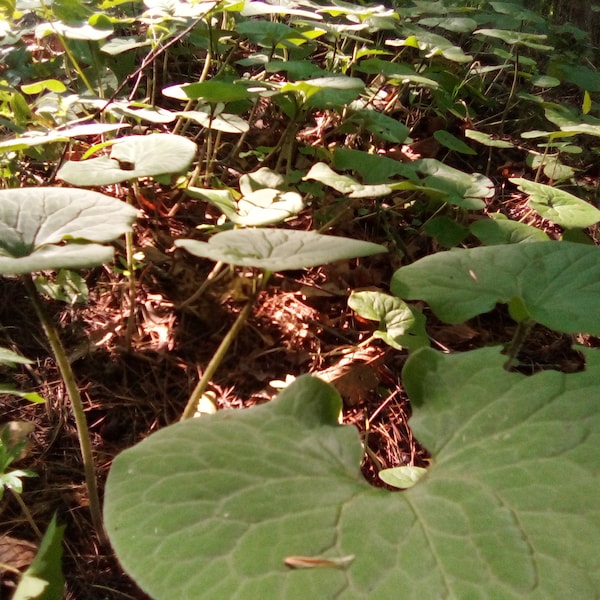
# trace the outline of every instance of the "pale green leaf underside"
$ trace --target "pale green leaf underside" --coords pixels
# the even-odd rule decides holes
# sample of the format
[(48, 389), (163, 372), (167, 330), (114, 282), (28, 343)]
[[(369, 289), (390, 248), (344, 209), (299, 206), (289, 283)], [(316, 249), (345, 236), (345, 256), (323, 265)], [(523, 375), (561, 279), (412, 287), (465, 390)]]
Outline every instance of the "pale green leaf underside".
[[(426, 443), (434, 456), (434, 464), (422, 481), (405, 493), (392, 493), (367, 485), (359, 470), (362, 448), (355, 428), (335, 425), (340, 401), (331, 387), (313, 378), (301, 378), (271, 403), (244, 411), (224, 412), (168, 427), (118, 456), (108, 477), (105, 506), (106, 526), (117, 555), (127, 571), (155, 600), (220, 600), (333, 598), (378, 600), (439, 598), (526, 599), (593, 598), (600, 585), (600, 556), (596, 551), (600, 529), (599, 486), (600, 406), (592, 400), (600, 380), (599, 358), (590, 350), (587, 371), (569, 375), (550, 371), (529, 377), (502, 370), (503, 357), (493, 347), (458, 356), (446, 356), (429, 349), (419, 350), (410, 358), (403, 375), (408, 390), (417, 407), (412, 422), (417, 437)], [(289, 570), (283, 560), (293, 556), (329, 558), (356, 557), (344, 568)]]
[(110, 261), (113, 255), (113, 249), (97, 243), (62, 243), (73, 239), (104, 243), (114, 240), (130, 228), (138, 213), (134, 208), (114, 198), (95, 192), (87, 190), (56, 188), (22, 188), (0, 191), (0, 273), (15, 274), (62, 268), (83, 268), (97, 265)]
[(449, 323), (459, 323), (493, 309), (496, 303), (508, 303), (513, 297), (521, 298), (532, 319), (552, 329), (569, 333), (584, 332), (600, 336), (600, 313), (597, 309), (600, 296), (600, 248), (568, 242), (533, 242), (529, 243), (455, 250), (429, 256), (396, 271), (392, 279), (391, 288), (393, 293), (406, 300), (417, 299), (425, 300), (440, 319)]
[(118, 140), (112, 148), (110, 157), (102, 156), (82, 161), (66, 161), (58, 172), (57, 177), (74, 185), (83, 186), (92, 186), (109, 185), (136, 178), (183, 172), (189, 167), (196, 153), (196, 144), (190, 140), (181, 136), (170, 134), (152, 134), (145, 136), (131, 136)]
[(386, 247), (376, 244), (342, 237), (322, 235), (315, 232), (271, 228), (273, 229), (249, 229), (225, 231), (212, 236), (207, 242), (185, 239), (175, 241), (175, 245), (184, 248), (194, 255), (239, 266), (253, 267), (273, 271), (293, 270), (311, 267), (339, 260), (371, 255), (387, 251)]

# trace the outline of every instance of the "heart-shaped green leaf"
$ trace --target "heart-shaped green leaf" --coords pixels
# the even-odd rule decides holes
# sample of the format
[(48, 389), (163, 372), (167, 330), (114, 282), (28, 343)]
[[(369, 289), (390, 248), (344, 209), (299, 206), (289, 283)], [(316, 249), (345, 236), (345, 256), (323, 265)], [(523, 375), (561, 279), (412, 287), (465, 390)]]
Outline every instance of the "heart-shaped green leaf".
[(103, 156), (83, 161), (68, 161), (59, 169), (57, 177), (74, 185), (83, 186), (95, 186), (108, 185), (132, 179), (181, 172), (189, 167), (196, 153), (196, 144), (185, 137), (169, 134), (151, 134), (146, 136), (130, 136), (119, 140), (113, 145), (110, 157)]
[(581, 199), (569, 193), (551, 186), (533, 182), (522, 178), (511, 178), (511, 182), (517, 185), (520, 190), (529, 195), (528, 205), (536, 211), (539, 215), (553, 223), (569, 228), (584, 228), (589, 227), (600, 221), (600, 210)]
[(348, 300), (349, 307), (362, 317), (379, 322), (379, 328), (372, 336), (383, 340), (391, 346), (397, 349), (405, 349), (413, 350), (430, 344), (425, 328), (425, 318), (423, 314), (410, 307), (399, 298), (381, 292), (371, 291), (363, 291), (361, 292), (352, 292)]
[(468, 174), (448, 166), (435, 159), (421, 159), (412, 164), (421, 179), (422, 187), (434, 190), (444, 201), (469, 210), (478, 210), (485, 207), (484, 199), (494, 196), (494, 184), (490, 179), (479, 173)]
[(99, 193), (86, 190), (57, 188), (23, 188), (0, 191), (0, 274), (19, 274), (45, 270), (55, 270), (60, 268), (73, 269), (95, 266), (112, 260), (113, 249), (97, 243), (63, 243), (68, 241), (110, 242), (129, 230), (138, 213), (134, 208), (116, 199)]
[(212, 236), (207, 242), (185, 239), (177, 240), (174, 245), (184, 248), (194, 255), (234, 265), (261, 268), (272, 272), (307, 268), (340, 260), (371, 255), (388, 251), (385, 247), (377, 244), (342, 237), (323, 235), (310, 231), (274, 229), (248, 229), (224, 231)]
[[(355, 428), (336, 426), (340, 399), (330, 386), (310, 377), (300, 378), (270, 403), (247, 410), (222, 412), (165, 428), (117, 457), (108, 476), (105, 503), (106, 528), (120, 561), (141, 587), (156, 600), (196, 600), (222, 598), (281, 600), (315, 598), (453, 598), (593, 598), (600, 587), (600, 557), (597, 552), (599, 476), (600, 404), (589, 400), (600, 383), (600, 358), (589, 350), (587, 371), (570, 375), (548, 371), (529, 377), (502, 370), (503, 356), (493, 347), (462, 355), (447, 356), (425, 348), (410, 357), (402, 375), (415, 406), (412, 428), (434, 455), (434, 463), (424, 478), (407, 492), (392, 493), (367, 485), (358, 469), (363, 451)], [(315, 568), (289, 569), (297, 563)]]
[(497, 302), (506, 303), (519, 296), (532, 319), (550, 328), (567, 333), (585, 332), (600, 336), (600, 313), (597, 308), (600, 291), (600, 248), (569, 242), (532, 242), (525, 244), (516, 244), (447, 251), (429, 256), (396, 271), (392, 278), (391, 291), (403, 299), (419, 299), (427, 301), (438, 317), (448, 323), (459, 323), (493, 309)]

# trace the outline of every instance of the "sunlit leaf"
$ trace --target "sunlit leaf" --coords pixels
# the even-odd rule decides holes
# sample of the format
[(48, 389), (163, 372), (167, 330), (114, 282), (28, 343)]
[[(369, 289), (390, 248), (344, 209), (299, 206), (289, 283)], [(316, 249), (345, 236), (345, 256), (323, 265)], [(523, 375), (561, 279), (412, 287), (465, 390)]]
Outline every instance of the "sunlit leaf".
[(131, 136), (118, 140), (112, 147), (110, 158), (106, 156), (80, 161), (66, 161), (59, 171), (57, 177), (74, 185), (85, 186), (94, 186), (107, 185), (141, 177), (155, 176), (185, 171), (190, 165), (196, 153), (196, 144), (189, 139), (181, 136), (169, 134), (152, 134), (145, 136)]
[(569, 193), (554, 187), (534, 182), (521, 178), (511, 178), (511, 182), (516, 184), (518, 188), (529, 196), (528, 205), (544, 218), (563, 227), (574, 228), (586, 228), (600, 221), (600, 210), (581, 199)]
[(194, 255), (234, 265), (259, 268), (271, 271), (293, 270), (306, 268), (345, 259), (371, 255), (387, 251), (386, 247), (376, 244), (342, 237), (322, 235), (312, 231), (277, 229), (243, 229), (217, 233), (206, 242), (184, 239), (177, 240), (174, 245), (184, 248)]
[(237, 115), (222, 113), (211, 116), (209, 113), (200, 111), (182, 111), (175, 113), (176, 115), (196, 122), (209, 129), (230, 133), (241, 134), (250, 130), (249, 123)]
[(363, 185), (350, 176), (342, 175), (337, 173), (324, 163), (318, 163), (314, 164), (309, 171), (303, 178), (305, 180), (313, 180), (318, 181), (334, 189), (339, 192), (347, 195), (352, 198), (371, 197), (377, 197), (389, 195), (392, 190), (389, 186), (384, 184), (376, 185)]
[(138, 213), (133, 207), (114, 198), (99, 193), (86, 190), (59, 188), (22, 188), (0, 191), (0, 273), (9, 274), (27, 273), (48, 270), (81, 268), (94, 266), (111, 261), (113, 254), (113, 248), (94, 243), (65, 243), (79, 240), (104, 243), (114, 240), (130, 228)]

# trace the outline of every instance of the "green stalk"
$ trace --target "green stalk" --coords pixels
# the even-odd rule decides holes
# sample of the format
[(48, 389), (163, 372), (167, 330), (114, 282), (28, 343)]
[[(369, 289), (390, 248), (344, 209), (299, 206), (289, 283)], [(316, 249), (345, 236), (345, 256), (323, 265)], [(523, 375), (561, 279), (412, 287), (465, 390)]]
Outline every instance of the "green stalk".
[(205, 393), (208, 386), (211, 380), (224, 358), (230, 346), (235, 339), (250, 315), (259, 295), (265, 289), (272, 272), (265, 271), (256, 289), (249, 298), (246, 304), (227, 333), (223, 338), (219, 346), (209, 362), (201, 378), (190, 396), (180, 419), (182, 421), (192, 418), (196, 412), (199, 401)]
[(528, 334), (535, 323), (535, 321), (531, 319), (525, 319), (518, 322), (516, 331), (512, 339), (507, 346), (506, 351), (507, 359), (502, 367), (506, 370), (510, 370), (515, 363), (519, 352)]
[(57, 331), (49, 316), (45, 312), (39, 297), (32, 277), (24, 277), (25, 286), (36, 313), (42, 325), (52, 350), (55, 359), (58, 366), (70, 400), (72, 412), (75, 420), (84, 469), (86, 485), (89, 499), (89, 506), (92, 522), (101, 542), (105, 544), (107, 540), (103, 525), (100, 501), (97, 486), (96, 473), (93, 459), (91, 439), (88, 428), (82, 400), (70, 363)]

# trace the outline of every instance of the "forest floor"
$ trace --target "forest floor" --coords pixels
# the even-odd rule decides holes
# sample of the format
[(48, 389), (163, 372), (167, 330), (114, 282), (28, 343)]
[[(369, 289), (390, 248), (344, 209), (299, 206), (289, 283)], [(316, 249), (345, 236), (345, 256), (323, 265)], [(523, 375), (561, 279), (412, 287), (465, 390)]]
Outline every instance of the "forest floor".
[[(177, 421), (200, 374), (247, 298), (247, 278), (238, 271), (229, 271), (199, 298), (185, 303), (205, 280), (213, 265), (207, 261), (192, 260), (172, 251), (172, 239), (213, 218), (205, 206), (188, 200), (173, 218), (158, 217), (145, 207), (135, 229), (135, 243), (155, 258), (139, 275), (133, 335), (127, 340), (125, 289), (121, 277), (110, 268), (99, 268), (86, 274), (93, 295), (83, 309), (52, 303), (52, 313), (59, 325), (83, 394), (101, 483), (105, 479), (113, 457), (158, 429)], [(276, 276), (263, 295), (211, 384), (219, 409), (243, 408), (269, 401), (277, 392), (277, 383), (303, 373), (313, 373), (336, 385), (344, 400), (343, 423), (356, 425), (364, 434), (367, 427), (369, 454), (365, 454), (362, 471), (374, 485), (383, 485), (377, 477), (378, 469), (408, 464), (427, 465), (427, 453), (413, 437), (409, 426), (410, 406), (399, 379), (406, 354), (390, 348), (378, 340), (367, 342), (377, 324), (359, 319), (347, 306), (348, 290), (385, 290), (396, 265), (393, 255), (382, 255)], [(23, 286), (17, 280), (1, 279), (0, 321), (4, 328), (4, 341), (36, 362), (8, 374), (21, 389), (33, 389), (46, 399), (45, 405), (29, 404), (15, 397), (2, 397), (4, 419), (33, 423), (35, 427), (20, 465), (37, 473), (39, 477), (27, 479), (21, 502), (7, 492), (0, 506), (3, 521), (13, 539), (21, 541), (24, 562), (32, 557), (31, 524), (41, 527), (56, 513), (67, 526), (64, 568), (69, 583), (68, 599), (141, 599), (146, 597), (122, 572), (112, 552), (98, 543), (90, 524), (77, 435), (64, 390)], [(428, 313), (428, 333), (437, 349), (462, 351), (495, 343), (505, 343), (512, 330), (509, 316), (500, 308), (462, 325), (445, 325)], [(538, 326), (521, 352), (520, 361), (534, 370), (553, 367), (570, 372), (583, 366), (568, 337)], [(371, 221), (348, 218), (345, 235), (383, 242), (386, 235)], [(310, 228), (312, 216), (306, 214), (294, 224), (300, 229)], [(169, 192), (157, 190), (163, 207), (169, 208)], [(518, 210), (520, 200), (516, 194), (507, 204)]]
[[(212, 205), (182, 195), (180, 191), (150, 179), (140, 181), (140, 192), (133, 198), (140, 215), (134, 227), (134, 244), (146, 257), (136, 272), (137, 288), (134, 307), (128, 303), (128, 282), (118, 266), (103, 266), (83, 273), (91, 295), (84, 306), (48, 301), (47, 308), (58, 326), (83, 396), (101, 491), (114, 456), (155, 432), (178, 420), (195, 385), (223, 337), (250, 295), (248, 271), (227, 268), (198, 298), (196, 293), (214, 267), (211, 261), (193, 258), (172, 244), (179, 237), (199, 237), (197, 226), (215, 226), (222, 215)], [(340, 194), (330, 190), (285, 226), (301, 230), (316, 230), (387, 245), (389, 253), (274, 275), (210, 384), (218, 409), (243, 409), (271, 400), (285, 380), (308, 372), (335, 385), (344, 400), (343, 422), (358, 427), (369, 450), (362, 464), (363, 474), (374, 485), (383, 486), (376, 473), (382, 468), (404, 465), (428, 465), (428, 453), (413, 437), (409, 424), (411, 407), (400, 380), (407, 354), (371, 338), (379, 324), (361, 319), (347, 306), (349, 292), (361, 290), (389, 291), (390, 278), (398, 267), (443, 249), (433, 237), (422, 235), (417, 225), (418, 215), (380, 198), (340, 202)], [(26, 478), (21, 496), (6, 491), (0, 503), (2, 526), (0, 561), (21, 568), (32, 560), (42, 533), (55, 513), (66, 528), (63, 567), (67, 580), (67, 600), (142, 600), (148, 597), (125, 575), (110, 548), (100, 543), (91, 524), (77, 433), (61, 378), (21, 281), (7, 277), (0, 278), (0, 346), (17, 351), (34, 362), (11, 369), (0, 367), (0, 376), (21, 390), (35, 391), (47, 401), (37, 405), (7, 394), (0, 395), (2, 420), (32, 423), (29, 442), (15, 467), (31, 469), (38, 477)], [(423, 303), (419, 305), (427, 317), (427, 331), (432, 347), (444, 351), (460, 351), (509, 342), (516, 326), (501, 306), (462, 325), (440, 323)], [(496, 188), (481, 215), (500, 212), (512, 219), (531, 223), (557, 239), (560, 230), (530, 212), (525, 197), (508, 179), (515, 176), (533, 179), (536, 172), (526, 164), (526, 152), (518, 148), (495, 156), (487, 171)], [(440, 128), (439, 118), (416, 113), (408, 118), (412, 140), (407, 146), (385, 143), (372, 150), (403, 161), (432, 157), (469, 173), (482, 172), (481, 156), (458, 156), (436, 142), (432, 134)], [(520, 369), (529, 374), (545, 368), (571, 372), (584, 368), (581, 357), (572, 347), (573, 339), (536, 324), (519, 356)], [(313, 111), (295, 139), (306, 148), (329, 145), (360, 147), (361, 141), (339, 132), (328, 111)], [(231, 144), (224, 143), (213, 169), (223, 186), (236, 186), (240, 175), (264, 166), (275, 168), (276, 157), (262, 164), (250, 153), (226, 163)], [(282, 112), (267, 109), (245, 140), (244, 150), (275, 145), (288, 125)], [(9, 597), (16, 578), (9, 572), (3, 571), (0, 598)], [(311, 162), (300, 152), (289, 167), (306, 173)], [(102, 187), (102, 192), (126, 200), (127, 186)], [(589, 169), (588, 188), (597, 187), (597, 168)], [(587, 337), (576, 340), (597, 347), (597, 339)]]

